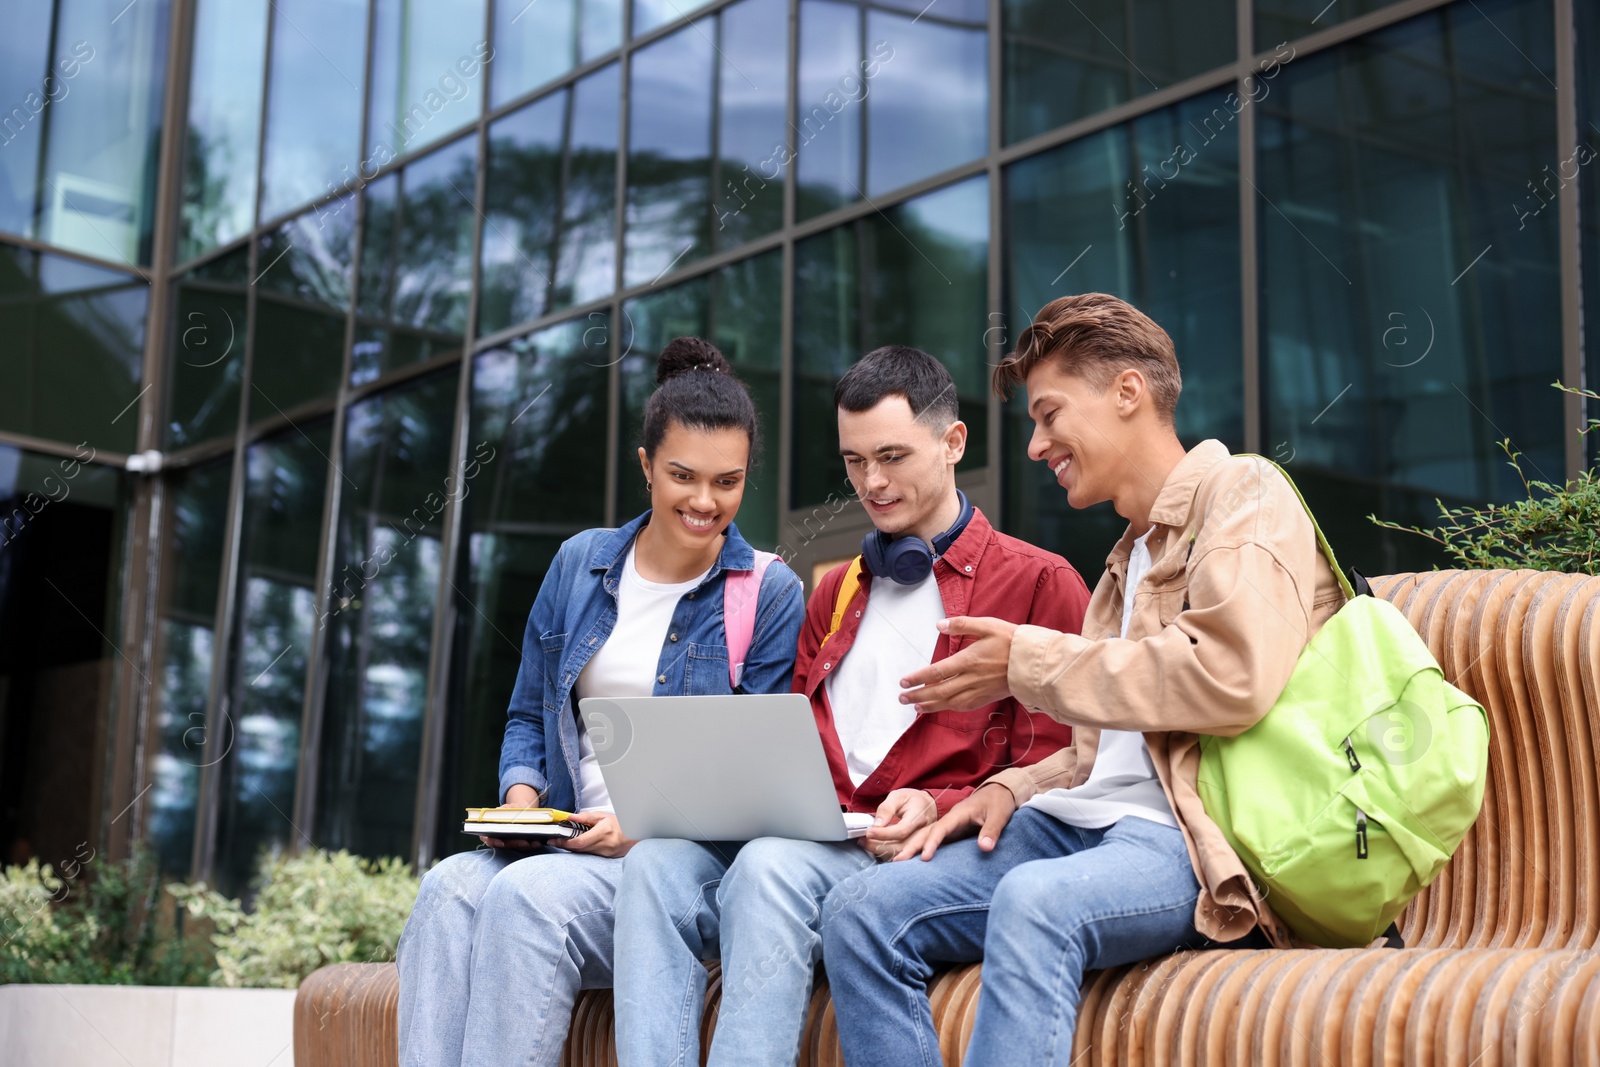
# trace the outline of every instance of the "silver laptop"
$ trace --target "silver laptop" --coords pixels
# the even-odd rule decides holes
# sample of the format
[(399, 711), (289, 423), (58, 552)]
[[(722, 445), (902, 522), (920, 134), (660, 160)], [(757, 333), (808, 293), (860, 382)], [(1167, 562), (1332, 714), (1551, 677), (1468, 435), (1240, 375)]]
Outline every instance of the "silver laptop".
[(841, 812), (809, 701), (801, 694), (736, 695), (582, 699), (578, 706), (623, 832), (631, 838), (679, 838), (713, 841), (744, 841), (766, 836), (819, 841), (840, 841), (865, 834), (873, 816)]

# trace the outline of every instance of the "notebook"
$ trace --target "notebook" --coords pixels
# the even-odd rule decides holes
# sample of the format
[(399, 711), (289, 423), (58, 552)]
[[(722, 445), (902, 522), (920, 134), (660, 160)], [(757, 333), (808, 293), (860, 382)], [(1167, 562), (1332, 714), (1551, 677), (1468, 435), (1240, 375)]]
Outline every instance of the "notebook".
[(569, 822), (570, 813), (556, 809), (501, 806), (488, 808), (467, 808), (462, 833), (477, 836), (530, 839), (543, 838), (573, 838), (583, 831), (584, 827)]

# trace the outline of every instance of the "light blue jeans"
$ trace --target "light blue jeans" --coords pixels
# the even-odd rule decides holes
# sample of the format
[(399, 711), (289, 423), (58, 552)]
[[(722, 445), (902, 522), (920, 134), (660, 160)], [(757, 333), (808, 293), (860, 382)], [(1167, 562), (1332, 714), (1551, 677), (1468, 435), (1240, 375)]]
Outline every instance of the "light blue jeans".
[(615, 990), (619, 1063), (624, 1067), (696, 1067), (700, 1062), (700, 1027), (708, 978), (701, 959), (721, 957), (722, 998), (708, 1062), (711, 1067), (794, 1067), (821, 946), (819, 931), (822, 903), (838, 883), (876, 862), (857, 842), (824, 843), (766, 838), (740, 845), (663, 839), (641, 841), (628, 854), (617, 899)]
[(502, 1067), (509, 1064), (558, 1065), (578, 990), (611, 985), (613, 901), (624, 860), (549, 850), (533, 853), (481, 849), (446, 858), (428, 871), (399, 943), (399, 1038), (401, 1067)]
[(914, 859), (866, 870), (840, 884), (826, 903), (822, 939), (845, 1062), (872, 1067), (939, 1067), (943, 1064), (926, 993), (927, 984), (939, 964), (984, 961), (982, 991), (964, 1061), (966, 1067), (1070, 1064), (1083, 972), (1117, 966), (1186, 947), (1210, 947), (1192, 926), (1199, 889), (1180, 830), (1131, 816), (1103, 829), (1074, 828), (1034, 809), (1023, 808), (1011, 819), (994, 851), (984, 854), (970, 838), (942, 846), (930, 862)]

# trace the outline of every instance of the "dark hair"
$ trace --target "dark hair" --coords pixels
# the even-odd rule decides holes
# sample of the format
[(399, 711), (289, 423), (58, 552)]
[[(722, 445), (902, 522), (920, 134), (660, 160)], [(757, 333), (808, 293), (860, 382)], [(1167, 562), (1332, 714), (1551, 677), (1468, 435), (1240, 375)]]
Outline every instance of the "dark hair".
[(940, 432), (960, 418), (955, 383), (946, 368), (934, 357), (920, 350), (906, 346), (892, 345), (875, 349), (849, 368), (835, 388), (835, 406), (850, 412), (865, 412), (889, 396), (900, 395), (906, 399), (916, 418), (929, 420)]
[(697, 337), (678, 337), (669, 342), (658, 357), (656, 375), (657, 387), (645, 405), (643, 424), (643, 448), (651, 459), (672, 423), (695, 430), (739, 429), (745, 431), (750, 441), (750, 466), (754, 466), (761, 442), (755, 407), (746, 388), (722, 353), (712, 343)]
[(1168, 425), (1174, 424), (1175, 410), (1182, 387), (1181, 374), (1171, 338), (1158, 324), (1127, 302), (1103, 292), (1059, 297), (1043, 306), (1019, 338), (1016, 350), (993, 370), (992, 387), (1001, 398), (1009, 398), (1018, 385), (1025, 385), (1028, 374), (1043, 361), (1053, 361), (1061, 371), (1080, 377), (1102, 394), (1121, 371), (1136, 368), (1144, 376), (1157, 414)]

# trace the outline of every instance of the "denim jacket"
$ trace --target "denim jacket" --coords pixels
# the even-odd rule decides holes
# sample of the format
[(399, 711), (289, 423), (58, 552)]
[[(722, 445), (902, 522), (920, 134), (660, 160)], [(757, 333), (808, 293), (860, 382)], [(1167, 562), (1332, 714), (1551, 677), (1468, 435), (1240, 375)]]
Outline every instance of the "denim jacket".
[[(618, 618), (617, 592), (629, 546), (651, 515), (648, 511), (618, 529), (590, 529), (565, 541), (546, 574), (528, 620), (499, 763), (500, 801), (514, 783), (533, 786), (547, 806), (572, 811), (577, 803), (578, 736), (573, 689), (581, 671), (610, 635)], [(726, 570), (750, 570), (754, 564), (754, 550), (731, 523), (718, 557), (702, 583), (679, 600), (657, 661), (654, 696), (730, 694), (727, 642), (723, 622), (723, 575)], [(800, 579), (779, 559), (766, 570), (758, 595), (756, 622), (739, 689), (751, 693), (788, 693), (804, 606)]]

